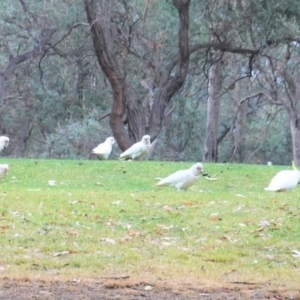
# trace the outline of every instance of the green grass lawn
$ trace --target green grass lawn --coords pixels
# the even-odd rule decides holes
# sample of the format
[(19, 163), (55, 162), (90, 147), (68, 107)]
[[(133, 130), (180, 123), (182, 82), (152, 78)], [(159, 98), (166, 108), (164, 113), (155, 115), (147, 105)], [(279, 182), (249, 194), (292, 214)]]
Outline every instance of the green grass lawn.
[[(164, 177), (177, 170), (189, 168), (193, 163), (179, 163), (150, 161), (138, 162), (8, 159), (2, 158), (0, 163), (8, 163), (10, 167), (7, 179), (0, 179), (0, 275), (16, 277), (46, 277), (71, 279), (94, 278), (125, 275), (141, 278), (158, 278), (165, 279), (182, 278), (201, 279), (213, 282), (251, 282), (295, 285), (299, 283), (300, 257), (293, 257), (293, 250), (300, 250), (300, 187), (291, 192), (279, 193), (267, 192), (263, 189), (280, 169), (291, 169), (291, 166), (277, 166), (230, 164), (204, 164), (205, 172), (218, 180), (210, 181), (202, 177), (186, 192), (167, 187), (155, 187), (156, 177)], [(55, 186), (48, 185), (49, 180), (55, 180)]]

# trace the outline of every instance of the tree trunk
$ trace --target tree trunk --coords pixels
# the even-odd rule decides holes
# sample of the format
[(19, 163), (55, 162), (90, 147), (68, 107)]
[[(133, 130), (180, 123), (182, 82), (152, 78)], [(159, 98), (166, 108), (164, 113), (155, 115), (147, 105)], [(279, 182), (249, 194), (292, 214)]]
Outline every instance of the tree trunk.
[(85, 0), (85, 8), (88, 20), (91, 26), (91, 31), (93, 34), (93, 39), (94, 47), (99, 64), (102, 70), (109, 81), (113, 92), (113, 101), (110, 116), (110, 125), (114, 135), (121, 150), (123, 151), (128, 148), (130, 144), (127, 132), (125, 130), (123, 123), (123, 118), (125, 110), (125, 96), (124, 89), (126, 85), (124, 81), (124, 77), (120, 70), (119, 66), (116, 60), (116, 55), (114, 47), (114, 39), (116, 35), (115, 31), (115, 27), (111, 26), (112, 9), (110, 1), (105, 0), (99, 1), (89, 0)]
[[(120, 46), (124, 40), (124, 34), (120, 36), (123, 29), (119, 30), (113, 19), (112, 8), (113, 4), (111, 0), (84, 0), (86, 13), (93, 35), (94, 46), (97, 58), (103, 72), (110, 82), (113, 92), (113, 101), (110, 116), (110, 125), (114, 135), (121, 150), (127, 149), (132, 143), (137, 141), (146, 133), (150, 133), (152, 140), (155, 140), (163, 125), (163, 120), (166, 113), (166, 108), (173, 95), (181, 88), (185, 80), (187, 74), (189, 62), (189, 37), (188, 33), (189, 25), (189, 10), (190, 0), (173, 0), (174, 5), (178, 11), (180, 23), (179, 28), (179, 58), (177, 56), (166, 66), (161, 70), (162, 77), (159, 81), (159, 86), (156, 93), (153, 98), (155, 103), (148, 109), (144, 108), (141, 102), (142, 97), (139, 97), (134, 89), (126, 80), (126, 76), (120, 70), (124, 68), (121, 64), (120, 58), (117, 54), (120, 50)], [(126, 130), (124, 125), (127, 125)]]
[(241, 163), (245, 160), (245, 136), (247, 116), (247, 110), (248, 104), (247, 97), (241, 100), (239, 98), (240, 90), (234, 90), (231, 97), (231, 101), (234, 113), (234, 116), (232, 121), (231, 130), (233, 142), (233, 147), (231, 156), (229, 161), (233, 161)]
[(293, 160), (296, 165), (300, 165), (300, 122), (299, 105), (298, 100), (300, 96), (300, 89), (297, 82), (299, 78), (295, 77), (290, 73), (287, 68), (284, 72), (286, 85), (285, 86), (287, 97), (290, 101), (282, 100), (283, 104), (287, 111), (289, 116), (291, 136), (292, 137), (293, 155)]
[(244, 102), (241, 106), (241, 108), (238, 113), (236, 121), (234, 125), (233, 133), (234, 143), (234, 148), (232, 156), (235, 161), (239, 163), (243, 162), (245, 158), (245, 134), (246, 114), (247, 102)]
[(295, 116), (294, 118), (290, 119), (290, 127), (292, 140), (293, 152), (293, 160), (296, 165), (300, 165), (300, 116)]
[[(169, 112), (165, 111), (169, 102), (174, 95), (182, 86), (186, 78), (189, 64), (189, 58), (190, 54), (189, 49), (189, 10), (190, 0), (173, 0), (173, 5), (177, 8), (180, 22), (178, 35), (179, 37), (178, 43), (179, 51), (179, 59), (176, 57), (170, 61), (169, 65), (163, 70), (161, 79), (159, 89), (155, 97), (150, 117), (150, 133), (152, 138), (156, 138), (162, 127), (162, 123), (165, 115)], [(175, 68), (177, 67), (176, 73), (171, 75), (171, 73)]]
[(5, 82), (14, 71), (17, 67), (18, 65), (31, 59), (33, 59), (39, 55), (41, 55), (46, 49), (48, 44), (52, 38), (57, 29), (53, 28), (42, 28), (39, 39), (37, 37), (36, 43), (31, 50), (28, 51), (16, 56), (11, 58), (7, 65), (4, 68), (0, 69), (0, 100), (2, 101), (6, 98), (5, 87)]
[(217, 50), (212, 50), (212, 56), (213, 64), (209, 70), (208, 79), (208, 92), (207, 113), (207, 117), (205, 137), (204, 146), (203, 161), (217, 162), (218, 158), (218, 147), (217, 138), (219, 121), (220, 99), (220, 94), (222, 86), (223, 77), (222, 72), (222, 53)]

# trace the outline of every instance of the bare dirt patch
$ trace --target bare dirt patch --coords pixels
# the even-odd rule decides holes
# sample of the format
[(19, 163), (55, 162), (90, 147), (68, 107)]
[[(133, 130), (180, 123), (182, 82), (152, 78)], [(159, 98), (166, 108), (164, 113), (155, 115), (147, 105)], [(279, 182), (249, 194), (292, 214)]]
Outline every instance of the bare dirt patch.
[(123, 300), (127, 299), (134, 300), (150, 299), (157, 300), (176, 300), (199, 299), (231, 299), (300, 299), (300, 283), (298, 291), (289, 291), (283, 286), (275, 288), (268, 285), (261, 285), (242, 283), (237, 283), (231, 284), (228, 288), (224, 287), (220, 288), (209, 288), (194, 284), (182, 284), (163, 282), (150, 283), (146, 282), (135, 282), (125, 279), (105, 279), (97, 281), (93, 280), (84, 282), (68, 281), (64, 282), (60, 281), (36, 280), (21, 280), (6, 278), (2, 278), (0, 288), (0, 299), (10, 299), (19, 300), (32, 299), (36, 300), (41, 299), (46, 300), (61, 299), (65, 300), (84, 299)]

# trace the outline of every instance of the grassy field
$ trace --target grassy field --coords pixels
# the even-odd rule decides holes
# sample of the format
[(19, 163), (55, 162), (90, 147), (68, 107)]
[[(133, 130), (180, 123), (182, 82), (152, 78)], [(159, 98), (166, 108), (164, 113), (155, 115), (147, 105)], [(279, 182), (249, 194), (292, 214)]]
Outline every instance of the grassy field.
[[(164, 177), (177, 170), (188, 168), (194, 163), (97, 161), (3, 159), (0, 163), (8, 163), (10, 167), (7, 179), (0, 179), (0, 275), (11, 277), (46, 277), (71, 279), (96, 278), (107, 276), (129, 276), (141, 278), (204, 280), (208, 282), (241, 282), (283, 284), (293, 287), (299, 284), (300, 257), (293, 257), (293, 250), (300, 250), (300, 187), (292, 192), (274, 193), (264, 191), (270, 180), (279, 170), (292, 168), (281, 166), (223, 164), (204, 164), (205, 172), (218, 180), (210, 181), (202, 177), (186, 192), (178, 192), (173, 188), (155, 186), (157, 177)], [(55, 185), (49, 185), (49, 180), (55, 180)]]

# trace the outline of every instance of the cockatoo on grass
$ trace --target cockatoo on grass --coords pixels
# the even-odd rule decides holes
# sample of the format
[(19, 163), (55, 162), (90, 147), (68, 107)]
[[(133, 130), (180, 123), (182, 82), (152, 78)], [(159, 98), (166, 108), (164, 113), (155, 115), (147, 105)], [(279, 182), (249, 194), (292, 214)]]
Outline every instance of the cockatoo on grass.
[(194, 184), (199, 177), (199, 173), (203, 173), (203, 165), (200, 163), (196, 163), (190, 168), (186, 170), (180, 170), (159, 181), (156, 185), (159, 186), (167, 186), (174, 187), (179, 191), (182, 189), (186, 190), (189, 187)]
[(295, 166), (294, 162), (292, 162), (292, 164), (293, 170), (284, 170), (279, 172), (274, 176), (269, 185), (265, 190), (268, 191), (289, 191), (295, 189), (298, 184), (300, 181), (300, 173)]
[(97, 155), (99, 159), (103, 160), (107, 160), (112, 150), (112, 146), (115, 142), (115, 139), (112, 137), (108, 137), (104, 142), (100, 144), (95, 148), (92, 151), (93, 153)]
[(9, 168), (8, 164), (0, 164), (0, 176), (6, 177), (6, 176), (8, 172)]
[(0, 136), (0, 151), (1, 151), (6, 147), (9, 145), (9, 138), (5, 136)]
[(144, 135), (141, 141), (134, 144), (129, 148), (127, 150), (120, 154), (120, 159), (128, 159), (137, 160), (141, 159), (149, 152), (151, 144), (151, 139), (149, 135)]

